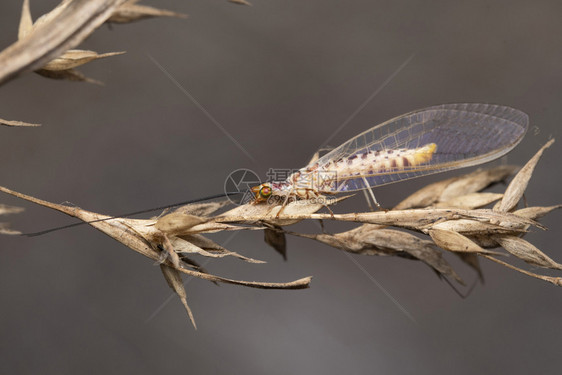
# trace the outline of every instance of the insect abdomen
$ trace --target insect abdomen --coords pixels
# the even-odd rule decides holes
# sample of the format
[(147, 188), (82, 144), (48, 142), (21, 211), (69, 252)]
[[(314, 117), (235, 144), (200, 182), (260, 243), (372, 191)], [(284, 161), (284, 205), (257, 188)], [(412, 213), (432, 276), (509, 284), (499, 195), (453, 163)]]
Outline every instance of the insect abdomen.
[(361, 175), (371, 175), (388, 172), (400, 171), (421, 165), (429, 162), (436, 151), (437, 147), (436, 143), (432, 143), (415, 149), (403, 149), (376, 151), (371, 151), (357, 155), (353, 155), (339, 163), (334, 165), (338, 178), (346, 176)]

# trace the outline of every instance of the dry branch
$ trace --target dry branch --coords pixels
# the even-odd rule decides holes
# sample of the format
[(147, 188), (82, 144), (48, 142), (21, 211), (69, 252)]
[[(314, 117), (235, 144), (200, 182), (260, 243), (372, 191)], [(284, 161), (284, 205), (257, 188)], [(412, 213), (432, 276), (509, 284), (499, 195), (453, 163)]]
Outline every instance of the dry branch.
[[(181, 273), (211, 281), (268, 289), (299, 289), (308, 287), (311, 277), (305, 278), (288, 283), (273, 283), (233, 280), (210, 274), (192, 259), (193, 255), (213, 258), (232, 257), (251, 263), (262, 263), (226, 249), (203, 235), (221, 231), (264, 230), (266, 242), (284, 255), (286, 251), (286, 234), (309, 238), (338, 249), (356, 254), (398, 256), (421, 261), (430, 267), (441, 277), (448, 277), (462, 284), (462, 280), (443, 257), (441, 249), (457, 254), (482, 277), (477, 255), (533, 277), (562, 286), (562, 278), (540, 275), (522, 270), (495, 257), (512, 255), (534, 266), (560, 270), (562, 265), (522, 238), (530, 227), (545, 228), (535, 220), (560, 206), (528, 207), (512, 212), (477, 207), (501, 198), (513, 209), (520, 199), (542, 152), (554, 141), (546, 144), (513, 179), (503, 194), (492, 194), (479, 191), (492, 183), (503, 180), (515, 167), (499, 167), (475, 172), (431, 185), (439, 188), (429, 189), (425, 188), (403, 201), (401, 206), (419, 206), (423, 201), (427, 206), (423, 208), (341, 214), (317, 213), (323, 206), (317, 202), (302, 200), (289, 203), (279, 215), (281, 206), (265, 204), (245, 204), (217, 215), (217, 211), (225, 207), (225, 202), (216, 202), (188, 205), (154, 219), (144, 220), (112, 217), (80, 209), (51, 203), (1, 187), (1, 191), (31, 202), (51, 208), (80, 219), (139, 253), (161, 264), (162, 270), (169, 285), (177, 293), (194, 325), (193, 315), (187, 303), (186, 294), (180, 277)], [(355, 222), (362, 224), (354, 229), (340, 233), (307, 234), (287, 230), (286, 227), (300, 221), (316, 219)], [(403, 230), (409, 230), (428, 235), (428, 239), (422, 239)], [(465, 200), (455, 199), (447, 192), (453, 191), (465, 197)], [(490, 250), (502, 246), (507, 252)], [(327, 203), (333, 204), (348, 197), (344, 197)], [(444, 207), (444, 202), (448, 202), (449, 207)]]

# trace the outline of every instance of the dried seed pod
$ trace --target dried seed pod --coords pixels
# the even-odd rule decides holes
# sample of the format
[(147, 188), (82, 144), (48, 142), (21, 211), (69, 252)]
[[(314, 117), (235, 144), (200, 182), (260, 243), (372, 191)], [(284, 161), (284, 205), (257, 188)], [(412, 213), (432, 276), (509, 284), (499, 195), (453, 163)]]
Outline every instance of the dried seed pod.
[(163, 264), (161, 264), (160, 267), (163, 274), (167, 282), (171, 289), (173, 289), (180, 299), (188, 315), (191, 322), (195, 329), (197, 328), (192, 312), (187, 302), (187, 297), (184, 285), (183, 284), (181, 275), (178, 270)]
[(451, 220), (438, 223), (430, 227), (433, 229), (440, 229), (452, 231), (460, 233), (466, 236), (473, 236), (477, 235), (484, 236), (489, 236), (495, 234), (515, 234), (524, 233), (525, 231), (524, 227), (518, 228), (507, 228), (503, 226), (486, 222), (467, 219), (460, 219), (458, 220)]
[(124, 54), (124, 51), (118, 52), (114, 52), (99, 54), (97, 52), (86, 50), (69, 50), (59, 57), (52, 60), (42, 67), (43, 70), (54, 71), (62, 71), (72, 69), (76, 67), (80, 66), (92, 61), (109, 57)]
[(557, 263), (533, 245), (519, 237), (506, 235), (494, 236), (494, 240), (510, 253), (529, 264), (545, 268), (558, 269), (562, 269), (562, 264)]
[(108, 23), (129, 23), (149, 18), (160, 17), (165, 17), (185, 18), (189, 17), (185, 14), (143, 5), (136, 4), (140, 0), (129, 0), (117, 8), (106, 21)]
[(491, 185), (502, 181), (517, 171), (520, 168), (516, 166), (503, 165), (505, 166), (499, 166), (488, 169), (479, 169), (473, 172), (457, 178), (448, 185), (443, 191), (439, 199), (441, 201), (446, 201), (462, 195), (477, 192)]
[(505, 212), (511, 211), (517, 204), (523, 195), (524, 192), (532, 175), (533, 171), (544, 151), (554, 143), (554, 139), (552, 139), (544, 145), (526, 164), (517, 174), (513, 179), (505, 191), (503, 199), (495, 205), (494, 209), (498, 211)]
[(207, 219), (192, 215), (174, 212), (157, 219), (155, 224), (155, 228), (169, 235), (176, 235), (184, 233), (189, 229), (199, 224), (201, 224), (207, 221)]
[[(41, 66), (77, 45), (99, 26), (124, 0), (94, 0), (87, 2), (73, 2), (72, 11), (67, 11), (70, 0), (63, 0), (55, 9), (40, 18), (32, 25), (28, 1), (24, 1), (18, 34), (19, 38), (17, 42), (0, 53), (0, 84), (25, 71), (41, 69)], [(69, 78), (76, 79), (77, 75), (68, 74), (64, 75), (58, 74), (57, 78)]]
[(503, 180), (515, 172), (519, 168), (514, 166), (500, 166), (489, 169), (480, 170), (461, 176), (451, 178), (431, 184), (417, 191), (401, 202), (393, 209), (397, 210), (401, 210), (413, 208), (421, 208), (431, 206), (437, 202), (453, 200), (460, 196), (477, 192), (493, 184)]
[(438, 229), (430, 229), (429, 233), (431, 237), (437, 245), (446, 250), (454, 252), (500, 255), (501, 253), (486, 250), (479, 246), (468, 238), (456, 232), (437, 228)]
[(385, 229), (377, 225), (365, 224), (357, 228), (345, 232), (334, 234), (318, 234), (316, 235), (295, 233), (291, 232), (291, 234), (316, 240), (333, 247), (352, 253), (364, 255), (375, 255), (379, 256), (392, 255), (396, 255), (419, 260), (425, 263), (433, 269), (440, 275), (450, 277), (463, 284), (462, 280), (443, 257), (433, 242), (421, 239), (407, 232), (390, 229)]
[(452, 208), (473, 209), (483, 207), (502, 198), (503, 194), (493, 193), (470, 193), (450, 199), (446, 201), (437, 202), (433, 207), (440, 208)]
[(46, 78), (54, 79), (59, 80), (65, 80), (77, 82), (85, 82), (97, 85), (103, 86), (103, 82), (93, 79), (87, 77), (81, 73), (77, 71), (72, 69), (60, 71), (52, 71), (41, 69), (39, 69), (34, 72)]
[(250, 263), (257, 263), (261, 264), (266, 262), (247, 257), (244, 256), (235, 252), (224, 249), (212, 251), (207, 251), (184, 239), (179, 237), (174, 237), (170, 239), (170, 241), (176, 254), (177, 253), (196, 254), (207, 257), (214, 258), (221, 258), (229, 256), (232, 256)]
[(562, 208), (562, 205), (553, 205), (555, 206), (541, 207), (529, 207), (518, 210), (514, 212), (515, 215), (529, 219), (535, 220), (540, 218), (547, 214), (553, 210)]

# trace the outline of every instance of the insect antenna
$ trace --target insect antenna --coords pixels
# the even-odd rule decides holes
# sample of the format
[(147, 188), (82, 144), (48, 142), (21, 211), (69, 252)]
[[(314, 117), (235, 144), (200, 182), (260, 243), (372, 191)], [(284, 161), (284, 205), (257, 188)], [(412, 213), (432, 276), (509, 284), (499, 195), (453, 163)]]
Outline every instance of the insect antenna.
[(128, 213), (114, 216), (107, 218), (89, 221), (84, 221), (66, 225), (53, 228), (37, 232), (27, 233), (22, 233), (21, 236), (32, 237), (38, 236), (49, 233), (86, 224), (95, 223), (128, 216), (132, 216), (149, 212), (166, 209), (209, 200), (214, 199), (235, 195), (241, 193), (235, 192), (233, 193), (226, 193), (218, 194), (201, 198), (180, 202), (170, 205), (162, 206)]

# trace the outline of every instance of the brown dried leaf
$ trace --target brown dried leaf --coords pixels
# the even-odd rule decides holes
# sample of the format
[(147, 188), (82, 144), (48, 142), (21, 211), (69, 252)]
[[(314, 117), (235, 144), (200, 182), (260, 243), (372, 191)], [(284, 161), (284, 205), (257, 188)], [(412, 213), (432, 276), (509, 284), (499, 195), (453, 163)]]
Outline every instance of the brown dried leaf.
[(178, 236), (181, 238), (199, 247), (208, 251), (227, 251), (226, 249), (207, 237), (197, 234), (191, 234), (187, 235)]
[(206, 257), (217, 258), (221, 258), (228, 255), (230, 255), (225, 252), (217, 253), (212, 253), (205, 250), (179, 237), (173, 237), (170, 241), (172, 245), (174, 250), (176, 253), (195, 254), (201, 255)]
[(122, 4), (125, 0), (77, 0), (71, 1), (65, 0), (51, 12), (41, 18), (34, 24), (31, 32), (7, 48), (0, 52), (0, 84), (4, 83), (25, 71), (31, 71), (39, 69), (49, 61), (74, 47), (87, 37), (96, 28), (107, 19), (114, 9)]
[(345, 232), (334, 234), (322, 234), (312, 235), (308, 234), (290, 233), (295, 235), (313, 239), (333, 247), (352, 253), (366, 255), (376, 255), (380, 256), (389, 255), (397, 255), (409, 258), (414, 258), (425, 263), (441, 275), (450, 277), (463, 284), (462, 280), (442, 256), (441, 252), (436, 247), (431, 241), (423, 240), (409, 233), (391, 229), (384, 229), (379, 226), (370, 224), (365, 224), (357, 228)]
[[(62, 212), (66, 214), (80, 219), (137, 252), (155, 261), (162, 261), (160, 252), (155, 250), (164, 234), (155, 228), (153, 220), (143, 220), (120, 218), (116, 218), (83, 210), (78, 207), (71, 207), (57, 204), (46, 201), (14, 191), (10, 189), (0, 186), (0, 191), (34, 203), (43, 206)], [(236, 280), (189, 270), (184, 268), (179, 268), (179, 272), (195, 277), (206, 280), (263, 289), (301, 289), (308, 288), (312, 277), (307, 277), (287, 283), (277, 283)], [(165, 259), (164, 264), (171, 266), (170, 259)]]
[(483, 207), (497, 200), (502, 198), (503, 194), (493, 193), (470, 193), (465, 195), (459, 196), (446, 201), (436, 203), (433, 207), (440, 208), (448, 208), (455, 207), (453, 208), (473, 209)]
[(189, 229), (195, 226), (206, 222), (207, 219), (192, 215), (174, 212), (157, 219), (155, 226), (155, 228), (169, 235), (178, 235), (184, 233)]
[(485, 170), (478, 170), (465, 175), (451, 178), (428, 185), (409, 196), (397, 205), (394, 209), (399, 210), (427, 207), (437, 202), (450, 200), (460, 196), (477, 192), (493, 184), (503, 180), (516, 171), (519, 167), (511, 166), (499, 166)]
[(187, 14), (180, 13), (148, 6), (141, 5), (137, 5), (138, 0), (130, 0), (117, 8), (107, 20), (108, 23), (129, 23), (144, 19), (156, 17), (163, 17), (188, 18)]
[(81, 73), (77, 71), (72, 69), (60, 71), (54, 71), (39, 69), (34, 72), (44, 77), (54, 79), (61, 80), (65, 80), (79, 82), (85, 82), (94, 84), (102, 86), (103, 82), (92, 79), (85, 76)]
[(185, 308), (191, 322), (195, 329), (197, 328), (191, 309), (187, 303), (186, 294), (185, 288), (183, 284), (181, 275), (178, 270), (163, 264), (160, 265), (163, 274), (168, 284), (174, 291), (177, 294)]
[(517, 171), (520, 167), (514, 166), (504, 165), (484, 170), (480, 169), (466, 175), (460, 177), (451, 182), (442, 193), (439, 199), (441, 201), (447, 201), (459, 196), (477, 192), (493, 184), (503, 181), (508, 177)]
[(62, 71), (72, 69), (76, 67), (80, 66), (92, 61), (109, 57), (124, 54), (124, 51), (118, 52), (114, 52), (99, 54), (97, 52), (86, 50), (68, 50), (61, 56), (52, 60), (45, 65), (41, 68), (42, 70), (55, 71)]
[[(47, 78), (58, 79), (62, 79), (74, 81), (83, 81), (93, 83), (100, 83), (96, 81), (88, 79), (80, 73), (73, 70), (74, 68), (92, 61), (125, 53), (126, 52), (118, 52), (99, 54), (93, 51), (83, 50), (68, 50), (58, 57), (50, 61), (36, 72)], [(35, 28), (43, 24), (48, 22), (59, 14), (63, 10), (66, 5), (62, 5), (56, 8), (51, 12), (43, 16), (33, 25), (30, 13), (28, 0), (25, 0), (24, 2), (18, 35), (19, 40), (27, 35)]]
[(562, 269), (562, 264), (557, 263), (533, 245), (519, 237), (513, 236), (494, 236), (495, 241), (510, 253), (529, 264), (545, 268), (558, 269)]
[(468, 238), (456, 232), (437, 228), (438, 229), (430, 229), (429, 234), (436, 244), (443, 249), (453, 252), (469, 253), (486, 254), (501, 255), (501, 253), (486, 250), (479, 246)]
[(440, 275), (447, 276), (454, 279), (459, 283), (464, 284), (462, 280), (458, 275), (443, 257), (441, 253), (431, 241), (423, 240), (409, 233), (404, 232), (391, 229), (381, 229), (373, 225), (366, 224), (361, 227), (370, 228), (363, 240), (370, 243), (374, 246), (381, 248), (391, 248), (397, 251), (404, 252), (417, 259), (423, 262), (436, 271)]
[(438, 223), (432, 226), (431, 228), (448, 230), (457, 232), (467, 236), (479, 235), (488, 236), (495, 234), (517, 234), (524, 233), (526, 226), (516, 227), (517, 228), (510, 227), (506, 227), (492, 223), (466, 219), (461, 219), (457, 220), (449, 220)]
[[(467, 235), (471, 240), (480, 246), (487, 249), (490, 249), (499, 247), (498, 243), (492, 238), (488, 235), (484, 234), (485, 235), (481, 235), (475, 234), (477, 235)], [(511, 234), (516, 235), (518, 234), (514, 232), (512, 233), (505, 233), (507, 234)]]
[(517, 204), (523, 195), (536, 165), (540, 159), (544, 151), (554, 143), (554, 139), (552, 139), (544, 145), (525, 165), (517, 174), (513, 179), (505, 191), (503, 199), (495, 205), (494, 209), (498, 211), (505, 212), (511, 211)]
[(521, 209), (514, 211), (515, 215), (529, 219), (535, 220), (540, 218), (547, 214), (553, 210), (562, 208), (562, 205), (554, 205), (556, 206), (540, 207), (529, 207)]
[(447, 186), (457, 179), (457, 177), (456, 177), (430, 184), (420, 189), (414, 193), (409, 196), (394, 207), (394, 210), (401, 210), (427, 207), (433, 204), (438, 201), (440, 196)]
[(20, 121), (16, 121), (6, 120), (0, 119), (0, 125), (15, 127), (37, 127), (42, 125), (40, 124), (36, 124), (28, 123)]
[(244, 256), (235, 252), (224, 249), (218, 250), (214, 252), (207, 251), (184, 239), (179, 237), (173, 237), (170, 241), (172, 244), (174, 251), (178, 253), (197, 254), (207, 257), (216, 258), (221, 258), (229, 256), (232, 256), (250, 263), (256, 263), (261, 264), (266, 262), (247, 257)]
[(272, 229), (268, 228), (264, 229), (264, 241), (274, 249), (280, 254), (286, 262), (287, 258), (286, 243), (286, 238), (284, 232), (279, 228), (281, 227), (276, 227), (276, 229)]

